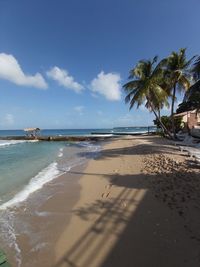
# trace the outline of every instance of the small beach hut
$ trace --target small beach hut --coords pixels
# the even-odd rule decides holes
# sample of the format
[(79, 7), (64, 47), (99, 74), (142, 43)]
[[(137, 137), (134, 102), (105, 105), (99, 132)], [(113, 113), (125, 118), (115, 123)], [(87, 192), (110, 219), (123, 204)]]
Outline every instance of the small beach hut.
[(25, 131), (27, 136), (36, 138), (38, 135), (40, 131), (40, 128), (25, 128), (24, 131)]

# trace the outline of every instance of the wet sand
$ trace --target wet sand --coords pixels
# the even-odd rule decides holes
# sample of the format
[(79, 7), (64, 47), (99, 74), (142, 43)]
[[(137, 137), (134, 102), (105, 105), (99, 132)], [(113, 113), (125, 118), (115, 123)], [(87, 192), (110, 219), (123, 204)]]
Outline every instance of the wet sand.
[[(66, 173), (48, 183), (40, 190), (29, 197), (27, 201), (18, 208), (12, 208), (8, 214), (8, 218), (16, 234), (16, 241), (17, 247), (12, 246), (10, 249), (6, 247), (4, 248), (7, 253), (7, 255), (12, 266), (33, 267), (47, 267), (51, 266), (55, 258), (54, 250), (55, 244), (62, 231), (64, 230), (70, 219), (72, 214), (72, 208), (79, 199), (80, 189), (79, 180), (81, 176), (80, 174), (72, 174)], [(80, 172), (85, 168), (85, 163), (84, 165), (71, 169)], [(10, 219), (15, 222), (11, 223)], [(12, 214), (14, 216), (12, 220)], [(18, 249), (20, 253), (17, 253)]]
[(72, 210), (70, 219), (55, 245), (55, 256), (51, 266), (58, 267), (134, 267), (143, 267), (150, 266), (167, 267), (200, 266), (200, 232), (199, 228), (200, 222), (200, 190), (199, 166), (189, 164), (188, 158), (166, 140), (158, 137), (144, 137), (130, 137), (118, 139), (106, 145), (98, 158), (91, 160), (83, 172), (74, 171), (70, 173), (82, 175), (79, 184), (81, 188), (80, 197)]

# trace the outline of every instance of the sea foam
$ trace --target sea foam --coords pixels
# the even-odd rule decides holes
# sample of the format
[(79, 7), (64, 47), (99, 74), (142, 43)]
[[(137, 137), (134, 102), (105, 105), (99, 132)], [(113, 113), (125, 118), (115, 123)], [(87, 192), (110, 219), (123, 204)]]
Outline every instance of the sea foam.
[(19, 144), (29, 142), (36, 142), (39, 140), (0, 140), (0, 147), (6, 147), (7, 146)]
[(43, 187), (43, 185), (57, 177), (61, 174), (61, 171), (57, 169), (57, 164), (58, 163), (54, 162), (52, 163), (41, 171), (34, 177), (33, 177), (27, 185), (18, 193), (11, 199), (0, 206), (0, 210), (4, 210), (11, 207), (15, 206), (24, 201), (33, 193)]

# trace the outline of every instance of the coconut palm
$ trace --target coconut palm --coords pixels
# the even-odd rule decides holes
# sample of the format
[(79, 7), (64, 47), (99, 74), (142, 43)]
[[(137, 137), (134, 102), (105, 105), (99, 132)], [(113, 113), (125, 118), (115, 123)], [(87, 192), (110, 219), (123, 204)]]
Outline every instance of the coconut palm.
[(126, 94), (125, 102), (130, 104), (130, 109), (135, 105), (138, 107), (144, 104), (146, 108), (153, 112), (156, 118), (159, 122), (165, 133), (172, 137), (170, 133), (160, 119), (160, 110), (163, 106), (168, 104), (167, 99), (168, 96), (166, 90), (162, 89), (165, 84), (163, 82), (163, 71), (159, 64), (156, 67), (155, 65), (158, 59), (157, 57), (154, 57), (153, 60), (143, 60), (139, 61), (137, 65), (130, 71), (130, 75), (129, 77), (130, 81), (123, 86)]
[(191, 85), (191, 78), (192, 78), (190, 70), (191, 65), (195, 57), (190, 58), (192, 59), (187, 60), (186, 55), (186, 50), (185, 48), (181, 48), (178, 52), (172, 52), (169, 57), (161, 61), (162, 66), (164, 66), (165, 74), (165, 81), (168, 83), (169, 87), (169, 92), (168, 92), (172, 99), (171, 106), (172, 131), (173, 131), (175, 139), (176, 137), (174, 119), (173, 114), (174, 116), (174, 106), (176, 98), (176, 95), (177, 91), (181, 92), (181, 91), (189, 89)]

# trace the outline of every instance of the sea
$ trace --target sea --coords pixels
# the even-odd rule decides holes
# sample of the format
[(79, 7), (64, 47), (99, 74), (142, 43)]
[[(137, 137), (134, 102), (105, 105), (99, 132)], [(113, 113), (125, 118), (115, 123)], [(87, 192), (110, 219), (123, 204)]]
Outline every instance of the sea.
[[(53, 142), (12, 140), (1, 140), (1, 137), (8, 136), (15, 136), (24, 135), (23, 130), (1, 130), (0, 133), (0, 247), (10, 254), (15, 267), (27, 266), (22, 264), (23, 257), (18, 238), (20, 234), (29, 231), (30, 226), (27, 219), (25, 223), (27, 216), (23, 216), (27, 211), (27, 207), (29, 207), (29, 216), (31, 212), (31, 204), (35, 201), (41, 205), (46, 199), (51, 197), (56, 194), (56, 190), (48, 190), (48, 187), (45, 186), (53, 181), (55, 182), (60, 176), (68, 172), (73, 168), (86, 164), (89, 159), (96, 157), (101, 150), (101, 144), (96, 142)], [(148, 127), (128, 127), (124, 128), (120, 127), (111, 129), (65, 129), (42, 130), (39, 134), (47, 136), (63, 136), (67, 135), (74, 136), (90, 136), (92, 132), (93, 134), (100, 135), (105, 132), (109, 135), (113, 135), (117, 132), (138, 133), (143, 133), (148, 132)], [(44, 243), (37, 236), (35, 247)], [(21, 221), (23, 217), (23, 225)], [(149, 129), (154, 131), (154, 128)], [(44, 192), (44, 187), (47, 189)], [(38, 211), (34, 210), (35, 214)]]

